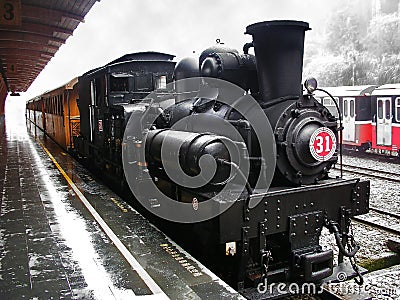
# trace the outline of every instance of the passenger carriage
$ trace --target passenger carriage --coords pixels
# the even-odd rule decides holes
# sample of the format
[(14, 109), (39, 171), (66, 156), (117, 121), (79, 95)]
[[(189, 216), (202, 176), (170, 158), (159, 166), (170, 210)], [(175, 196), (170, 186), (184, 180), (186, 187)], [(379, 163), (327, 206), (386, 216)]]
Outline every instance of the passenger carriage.
[(73, 148), (73, 136), (79, 136), (80, 115), (77, 103), (78, 95), (78, 91), (77, 86), (78, 78), (75, 78), (63, 86), (47, 92), (31, 100), (27, 104), (27, 118), (35, 124), (60, 145), (65, 149), (69, 149)]
[(400, 84), (386, 84), (375, 89), (372, 94), (371, 104), (372, 118), (372, 149), (377, 152), (394, 155), (398, 155), (400, 150)]
[[(333, 95), (337, 102), (342, 113), (343, 137), (343, 145), (353, 148), (356, 148), (364, 151), (370, 148), (372, 144), (371, 96), (372, 91), (378, 86), (375, 85), (365, 85), (361, 86), (351, 86), (331, 87), (323, 88)], [(333, 115), (338, 116), (338, 113), (335, 105), (329, 96), (322, 92), (317, 91), (315, 95), (323, 105), (327, 107)]]

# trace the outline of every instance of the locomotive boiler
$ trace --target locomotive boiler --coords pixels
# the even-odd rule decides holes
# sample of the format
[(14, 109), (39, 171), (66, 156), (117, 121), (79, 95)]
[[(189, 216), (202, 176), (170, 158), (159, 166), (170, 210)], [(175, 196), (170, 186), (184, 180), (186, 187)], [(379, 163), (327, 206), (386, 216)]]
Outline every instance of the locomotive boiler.
[[(243, 288), (276, 281), (321, 282), (334, 273), (333, 249), (323, 249), (319, 242), (322, 229), (326, 226), (333, 235), (339, 248), (339, 266), (343, 267), (345, 255), (351, 260), (353, 269), (347, 276), (360, 275), (353, 259), (358, 247), (351, 233), (351, 217), (368, 212), (369, 182), (357, 179), (329, 178), (329, 171), (338, 159), (338, 128), (336, 118), (313, 97), (312, 93), (316, 86), (315, 80), (307, 80), (304, 94), (301, 83), (305, 32), (310, 29), (308, 23), (295, 21), (270, 21), (253, 24), (246, 28), (246, 33), (252, 36), (252, 42), (245, 45), (242, 54), (236, 50), (223, 47), (212, 47), (201, 53), (198, 64), (188, 60), (177, 64), (175, 71), (174, 94), (175, 103), (167, 107), (159, 104), (173, 94), (155, 92), (149, 95), (146, 103), (136, 104), (126, 127), (123, 144), (123, 160), (126, 179), (136, 198), (153, 214), (166, 221), (159, 221), (163, 228), (175, 228), (169, 232), (173, 237), (184, 241), (189, 249), (203, 259), (216, 272), (233, 285)], [(248, 54), (253, 47), (255, 55)]]

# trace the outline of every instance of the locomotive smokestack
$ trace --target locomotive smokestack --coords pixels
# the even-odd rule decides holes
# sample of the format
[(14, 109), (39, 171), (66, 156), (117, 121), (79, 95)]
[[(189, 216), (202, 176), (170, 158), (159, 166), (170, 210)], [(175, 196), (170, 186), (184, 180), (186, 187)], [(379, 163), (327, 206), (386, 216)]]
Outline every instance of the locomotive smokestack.
[(286, 96), (300, 96), (302, 92), (301, 86), (305, 31), (310, 29), (308, 23), (297, 21), (266, 21), (247, 26), (246, 33), (252, 35), (256, 60), (259, 84), (263, 102), (265, 103), (273, 99)]

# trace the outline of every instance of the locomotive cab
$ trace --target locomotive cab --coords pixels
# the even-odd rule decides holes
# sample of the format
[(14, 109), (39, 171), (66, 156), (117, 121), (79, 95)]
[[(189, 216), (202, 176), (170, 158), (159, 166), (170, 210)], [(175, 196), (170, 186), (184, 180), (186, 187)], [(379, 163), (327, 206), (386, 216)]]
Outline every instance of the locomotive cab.
[(80, 134), (74, 141), (76, 153), (87, 161), (89, 165), (97, 170), (103, 170), (116, 186), (125, 184), (121, 158), (122, 154), (122, 142), (126, 124), (129, 119), (135, 103), (141, 101), (151, 92), (156, 89), (164, 90), (171, 81), (175, 64), (173, 55), (156, 52), (139, 52), (125, 55), (100, 68), (92, 70), (79, 77), (79, 107), (81, 119)]

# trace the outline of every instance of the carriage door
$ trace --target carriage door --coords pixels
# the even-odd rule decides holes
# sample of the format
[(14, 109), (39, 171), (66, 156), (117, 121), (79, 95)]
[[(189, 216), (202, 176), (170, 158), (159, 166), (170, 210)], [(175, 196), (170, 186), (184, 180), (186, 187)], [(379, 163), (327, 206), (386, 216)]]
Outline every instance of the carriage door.
[(392, 119), (391, 98), (389, 97), (381, 97), (377, 99), (377, 122), (376, 126), (377, 130), (376, 134), (377, 138), (377, 145), (390, 146), (392, 143)]
[(344, 126), (343, 133), (343, 140), (347, 141), (354, 142), (355, 138), (355, 98), (343, 98), (343, 128)]

